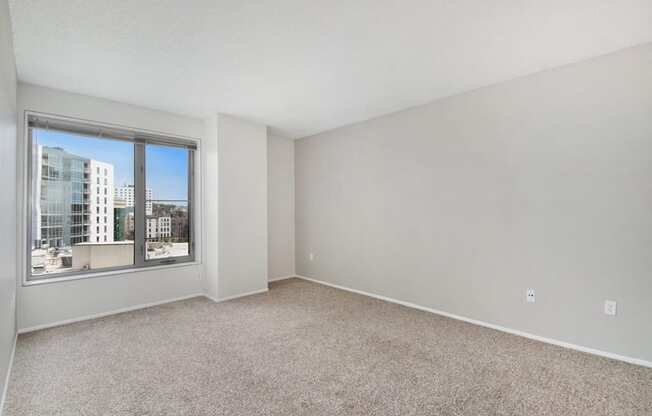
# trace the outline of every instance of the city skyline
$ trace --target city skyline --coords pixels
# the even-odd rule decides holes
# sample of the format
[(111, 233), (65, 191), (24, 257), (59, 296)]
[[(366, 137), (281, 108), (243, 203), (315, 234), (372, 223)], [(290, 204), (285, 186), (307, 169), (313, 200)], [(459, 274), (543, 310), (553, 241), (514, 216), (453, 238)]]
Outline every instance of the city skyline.
[[(134, 251), (123, 244), (134, 242), (136, 222), (134, 208), (136, 199), (134, 185), (115, 185), (114, 164), (105, 161), (111, 159), (111, 152), (99, 152), (98, 146), (93, 146), (93, 152), (103, 154), (102, 162), (83, 150), (92, 140), (84, 141), (84, 146), (77, 146), (67, 141), (78, 137), (65, 134), (57, 140), (48, 137), (33, 144), (32, 167), (33, 175), (32, 196), (35, 203), (32, 208), (32, 273), (39, 274), (99, 267), (133, 264)], [(187, 197), (187, 180), (179, 181), (169, 200), (153, 199), (150, 184), (157, 181), (146, 180), (145, 252), (147, 259), (185, 255), (189, 254), (188, 201), (177, 199)], [(169, 170), (170, 163), (188, 169), (187, 150), (174, 147), (172, 153), (148, 144), (146, 151), (148, 159), (147, 173)], [(117, 143), (112, 142), (103, 149), (109, 149)], [(119, 143), (113, 150), (119, 149), (125, 143)], [(181, 159), (180, 154), (185, 156), (185, 164)], [(159, 177), (155, 174), (149, 177)]]
[(113, 165), (67, 152), (61, 148), (36, 145), (33, 150), (33, 178), (35, 185), (32, 190), (34, 200), (39, 202), (33, 206), (32, 219), (32, 243), (34, 247), (65, 247), (80, 243), (91, 242), (113, 243), (114, 228)]
[[(35, 203), (32, 207), (32, 274), (46, 274), (96, 268), (130, 265), (134, 262), (135, 227), (139, 220), (135, 216), (134, 207), (136, 200), (134, 181), (136, 174), (134, 165), (135, 147), (132, 142), (95, 137), (53, 130), (32, 128), (32, 197)], [(184, 256), (190, 254), (189, 203), (189, 152), (186, 148), (145, 144), (145, 151), (145, 245), (144, 256), (148, 259)]]
[[(114, 187), (118, 188), (126, 185), (134, 185), (133, 143), (116, 140), (101, 139), (52, 130), (34, 129), (34, 144), (49, 147), (56, 147), (80, 157), (114, 165)], [(187, 152), (185, 149), (161, 146), (148, 145), (146, 155), (147, 177), (147, 188), (152, 189), (152, 200), (171, 201), (188, 199), (188, 188), (187, 175), (179, 175), (178, 172), (188, 172)]]

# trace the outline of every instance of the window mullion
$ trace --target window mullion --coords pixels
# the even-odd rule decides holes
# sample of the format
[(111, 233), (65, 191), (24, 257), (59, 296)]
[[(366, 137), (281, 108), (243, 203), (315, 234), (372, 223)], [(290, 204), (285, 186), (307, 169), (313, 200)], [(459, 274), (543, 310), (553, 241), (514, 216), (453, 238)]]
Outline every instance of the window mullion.
[(144, 266), (146, 258), (146, 246), (145, 242), (146, 230), (146, 195), (145, 191), (146, 185), (145, 170), (145, 144), (137, 142), (134, 146), (135, 152), (134, 159), (135, 165), (134, 169), (135, 177), (135, 193), (134, 197), (135, 209), (135, 215), (134, 222), (135, 230), (134, 258), (136, 266)]
[(188, 217), (188, 253), (193, 259), (195, 254), (194, 222), (194, 174), (195, 170), (194, 165), (194, 151), (190, 150), (188, 153), (188, 186), (187, 193), (188, 203), (187, 201)]

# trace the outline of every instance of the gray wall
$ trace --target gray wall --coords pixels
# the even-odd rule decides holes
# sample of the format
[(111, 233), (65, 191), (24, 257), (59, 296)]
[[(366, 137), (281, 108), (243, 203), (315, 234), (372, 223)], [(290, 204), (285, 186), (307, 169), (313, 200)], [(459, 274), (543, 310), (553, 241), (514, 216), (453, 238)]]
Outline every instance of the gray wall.
[[(218, 114), (217, 119), (217, 128), (218, 190), (206, 189), (207, 196), (214, 191), (218, 199), (218, 229), (219, 233), (218, 250), (217, 294), (208, 294), (221, 299), (267, 289), (267, 130), (266, 126), (248, 122), (228, 115)], [(212, 211), (206, 215), (215, 215)]]
[(267, 161), (268, 179), (268, 275), (269, 279), (291, 276), (295, 274), (295, 249), (294, 238), (295, 234), (294, 221), (294, 140), (268, 134), (268, 156)]
[(218, 245), (219, 241), (218, 214), (219, 192), (218, 145), (217, 114), (204, 120), (205, 132), (201, 152), (203, 171), (203, 211), (204, 215), (202, 221), (204, 225), (202, 231), (203, 242), (202, 287), (203, 293), (215, 299), (219, 298), (218, 289), (218, 268), (219, 258)]
[(6, 376), (10, 363), (10, 359), (14, 343), (16, 328), (15, 308), (16, 302), (16, 277), (17, 273), (16, 262), (16, 184), (16, 73), (12, 40), (11, 26), (8, 3), (6, 0), (0, 0), (0, 177), (2, 185), (2, 196), (0, 200), (0, 234), (2, 238), (0, 242), (0, 413), (2, 413), (2, 404), (4, 397)]
[[(295, 146), (297, 274), (588, 347), (652, 361), (652, 45), (644, 46), (526, 77), (297, 141)], [(604, 299), (618, 300), (618, 315), (612, 318), (603, 314)], [(537, 290), (537, 302), (531, 305), (524, 301), (527, 287)]]

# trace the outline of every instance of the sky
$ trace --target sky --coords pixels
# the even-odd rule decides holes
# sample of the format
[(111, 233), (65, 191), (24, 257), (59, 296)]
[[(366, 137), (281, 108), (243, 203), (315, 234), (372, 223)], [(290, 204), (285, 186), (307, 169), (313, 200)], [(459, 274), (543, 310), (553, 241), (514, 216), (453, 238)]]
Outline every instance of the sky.
[[(40, 129), (35, 129), (34, 140), (36, 144), (53, 147), (60, 147), (69, 153), (114, 165), (114, 185), (118, 187), (127, 184), (134, 184), (134, 157), (133, 144), (125, 141), (101, 139), (56, 131)], [(188, 158), (186, 149), (151, 145), (146, 145), (146, 186), (152, 189), (153, 200), (187, 200), (187, 186)]]

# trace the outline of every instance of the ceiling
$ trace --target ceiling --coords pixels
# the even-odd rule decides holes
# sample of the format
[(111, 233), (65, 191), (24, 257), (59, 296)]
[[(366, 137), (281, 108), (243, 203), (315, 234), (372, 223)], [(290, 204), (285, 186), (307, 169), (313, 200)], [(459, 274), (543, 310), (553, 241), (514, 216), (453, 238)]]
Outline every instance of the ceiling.
[(297, 138), (432, 101), (439, 98), (652, 41), (652, 1), (648, 0), (188, 0), (148, 0), (128, 1), (86, 0), (10, 0), (18, 74), (21, 81), (197, 117), (224, 112), (269, 125), (276, 134)]

